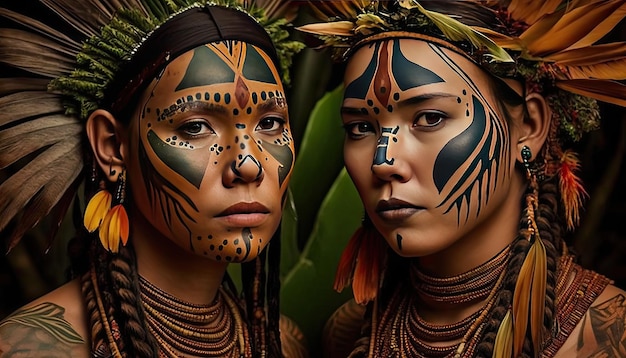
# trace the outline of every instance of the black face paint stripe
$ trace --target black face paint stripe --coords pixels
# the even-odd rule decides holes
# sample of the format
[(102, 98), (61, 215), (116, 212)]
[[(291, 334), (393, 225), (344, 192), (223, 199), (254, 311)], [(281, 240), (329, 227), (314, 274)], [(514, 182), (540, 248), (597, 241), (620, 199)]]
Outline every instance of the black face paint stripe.
[(402, 243), (403, 237), (399, 234), (396, 235), (397, 244), (399, 251), (402, 251)]
[(245, 261), (249, 255), (250, 254), (251, 246), (251, 242), (250, 242), (253, 237), (252, 233), (250, 228), (244, 228), (241, 233), (242, 237), (246, 250), (245, 254), (241, 260), (241, 261)]
[(272, 84), (277, 84), (276, 78), (274, 76), (266, 61), (256, 49), (250, 45), (246, 45), (246, 54), (243, 66), (242, 73), (246, 79)]
[(179, 174), (194, 186), (199, 188), (210, 159), (209, 155), (203, 156), (202, 160), (198, 160), (195, 154), (196, 160), (191, 160), (191, 154), (198, 153), (194, 150), (182, 149), (166, 143), (159, 138), (154, 131), (149, 130), (147, 136), (148, 142), (155, 153), (163, 163)]
[(433, 72), (407, 59), (403, 54), (400, 48), (400, 40), (393, 40), (392, 66), (391, 67), (394, 78), (398, 86), (402, 91), (434, 83), (445, 82), (444, 80)]
[[(488, 201), (490, 192), (494, 190), (498, 183), (498, 168), (503, 158), (506, 158), (505, 133), (504, 129), (496, 118), (490, 115), (488, 122), (484, 107), (477, 98), (473, 96), (474, 114), (474, 119), (471, 125), (462, 133), (446, 144), (436, 159), (434, 170), (434, 178), (437, 188), (441, 192), (456, 170), (464, 163), (469, 162), (468, 168), (439, 206), (444, 205), (454, 195), (459, 194), (448, 207), (445, 212), (449, 212), (452, 208), (456, 207), (460, 218), (461, 207), (464, 203), (468, 205), (471, 201), (471, 193), (474, 187), (479, 186), (476, 215), (480, 213), (482, 205)], [(471, 157), (473, 149), (478, 147), (483, 138), (484, 142), (475, 156)], [(486, 190), (484, 199), (482, 189), (486, 179)], [(466, 189), (458, 194), (458, 190), (467, 184)], [(478, 168), (478, 173), (474, 178), (471, 174)], [(470, 210), (467, 210), (466, 220), (468, 219)], [(475, 179), (473, 183), (468, 184), (471, 179)], [(492, 174), (495, 182), (491, 183)]]
[(281, 187), (288, 174), (291, 172), (294, 155), (291, 149), (288, 145), (277, 145), (269, 142), (263, 141), (263, 146), (280, 164), (278, 168), (279, 180), (279, 187)]
[(387, 159), (387, 154), (389, 139), (392, 135), (396, 135), (399, 129), (399, 125), (394, 128), (390, 127), (381, 127), (381, 135), (378, 141), (374, 158), (373, 165), (380, 165), (384, 164), (393, 165), (395, 158)]
[(344, 94), (344, 98), (365, 99), (376, 72), (377, 64), (378, 52), (380, 48), (380, 42), (375, 44), (374, 54), (371, 58), (369, 63), (362, 75), (346, 86)]
[(224, 83), (233, 83), (236, 75), (230, 65), (225, 62), (214, 52), (206, 46), (200, 46), (195, 49), (190, 63), (183, 78), (174, 91), (177, 91), (189, 88)]

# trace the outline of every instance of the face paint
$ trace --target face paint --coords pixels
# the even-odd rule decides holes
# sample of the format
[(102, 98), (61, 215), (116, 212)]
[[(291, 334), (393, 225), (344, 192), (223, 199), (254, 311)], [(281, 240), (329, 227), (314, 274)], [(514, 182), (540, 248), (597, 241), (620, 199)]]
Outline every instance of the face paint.
[[(510, 129), (499, 110), (487, 76), (476, 66), (458, 54), (423, 41), (410, 39), (389, 39), (364, 46), (354, 54), (346, 69), (342, 117), (346, 131), (344, 154), (346, 166), (358, 190), (367, 213), (376, 227), (398, 253), (405, 256), (424, 256), (446, 248), (462, 238), (478, 233), (478, 227), (502, 209), (510, 190), (510, 179), (515, 166), (510, 147)], [(507, 206), (507, 210), (520, 210), (517, 202), (515, 208)]]
[(277, 228), (281, 217), (283, 200), (294, 159), (293, 146), (283, 88), (277, 70), (268, 56), (261, 50), (251, 45), (237, 41), (227, 41), (198, 47), (173, 60), (149, 87), (132, 122), (131, 146), (128, 174), (135, 206), (158, 231), (184, 249), (217, 261), (238, 262), (254, 259), (267, 244)]

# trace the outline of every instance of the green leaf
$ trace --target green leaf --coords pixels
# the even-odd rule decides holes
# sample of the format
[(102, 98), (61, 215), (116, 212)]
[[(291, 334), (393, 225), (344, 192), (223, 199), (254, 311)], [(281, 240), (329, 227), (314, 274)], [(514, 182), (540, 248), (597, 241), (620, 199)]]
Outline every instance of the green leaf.
[(298, 154), (290, 184), (296, 206), (296, 210), (298, 222), (298, 234), (300, 248), (306, 243), (301, 241), (307, 238), (311, 230), (320, 205), (325, 195), (343, 166), (342, 148), (344, 137), (344, 132), (341, 124), (340, 109), (343, 94), (342, 85), (322, 97), (312, 110)]
[[(330, 315), (343, 303), (352, 297), (351, 290), (345, 290), (340, 294), (336, 292), (332, 288), (337, 265), (341, 254), (352, 234), (360, 224), (363, 211), (361, 201), (355, 188), (346, 171), (343, 169), (326, 196), (320, 208), (316, 223), (298, 262), (288, 275), (283, 280), (281, 291), (281, 311), (296, 322), (304, 334), (312, 351), (319, 348), (323, 326)], [(312, 175), (309, 179), (309, 185), (314, 186), (318, 178)]]

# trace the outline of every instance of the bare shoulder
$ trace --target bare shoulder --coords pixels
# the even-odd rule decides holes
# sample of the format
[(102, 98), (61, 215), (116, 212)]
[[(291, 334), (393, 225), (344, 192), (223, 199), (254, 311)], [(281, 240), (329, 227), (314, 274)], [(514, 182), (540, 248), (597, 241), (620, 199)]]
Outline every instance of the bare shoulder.
[(626, 357), (626, 291), (609, 284), (595, 300), (585, 314), (580, 322), (557, 355), (557, 357), (596, 357), (611, 358)]
[(355, 343), (361, 336), (362, 330), (366, 322), (365, 317), (366, 307), (358, 304), (352, 299), (342, 305), (330, 316), (325, 325), (323, 332), (323, 356), (329, 358), (343, 358), (348, 356), (355, 347)]
[(89, 357), (89, 349), (87, 327), (84, 307), (82, 301), (79, 281), (74, 280), (24, 306), (13, 313), (0, 322), (0, 358), (15, 357)]

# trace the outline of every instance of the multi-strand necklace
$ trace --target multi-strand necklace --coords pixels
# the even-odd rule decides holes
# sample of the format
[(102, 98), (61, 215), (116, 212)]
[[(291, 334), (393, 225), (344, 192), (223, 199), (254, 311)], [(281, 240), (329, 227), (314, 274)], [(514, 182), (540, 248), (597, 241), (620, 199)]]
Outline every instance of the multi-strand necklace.
[(160, 356), (169, 358), (185, 356), (220, 357), (251, 357), (250, 346), (248, 340), (248, 333), (234, 298), (221, 288), (217, 292), (214, 302), (208, 305), (198, 305), (183, 301), (158, 288), (142, 277), (140, 277), (141, 298), (150, 331), (158, 343)]
[[(509, 257), (510, 249), (508, 245), (504, 250), (485, 263), (469, 271), (456, 276), (444, 277), (434, 277), (422, 271), (417, 266), (412, 266), (411, 275), (412, 291), (398, 289), (393, 295), (376, 328), (373, 352), (375, 357), (471, 357), (481, 337), (486, 320), (494, 305), (502, 282)], [(479, 310), (460, 321), (450, 324), (433, 324), (425, 321), (418, 313), (419, 303), (425, 300), (448, 304), (460, 304), (481, 301), (485, 302)]]

